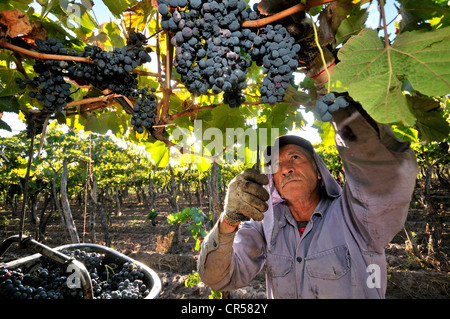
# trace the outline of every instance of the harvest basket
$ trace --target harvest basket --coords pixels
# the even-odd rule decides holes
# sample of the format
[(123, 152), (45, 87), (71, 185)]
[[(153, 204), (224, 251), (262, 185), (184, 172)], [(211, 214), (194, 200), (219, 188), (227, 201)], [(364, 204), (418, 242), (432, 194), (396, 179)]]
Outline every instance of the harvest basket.
[[(6, 263), (1, 263), (0, 267), (4, 267), (11, 270), (19, 268), (25, 273), (30, 273), (35, 269), (41, 265), (41, 256), (45, 256), (61, 264), (67, 265), (71, 264), (79, 272), (81, 279), (81, 284), (85, 299), (93, 299), (92, 285), (89, 273), (82, 263), (62, 253), (61, 250), (74, 250), (78, 249), (87, 252), (92, 252), (104, 254), (103, 262), (106, 264), (110, 263), (114, 263), (120, 266), (128, 262), (138, 265), (144, 274), (143, 283), (150, 289), (150, 293), (144, 299), (156, 299), (161, 291), (161, 282), (156, 272), (144, 264), (131, 258), (108, 247), (95, 244), (69, 244), (51, 248), (28, 237), (20, 241), (19, 246), (23, 248), (30, 248), (38, 253)], [(12, 243), (19, 241), (18, 236), (11, 236), (0, 244), (0, 256), (5, 252)]]

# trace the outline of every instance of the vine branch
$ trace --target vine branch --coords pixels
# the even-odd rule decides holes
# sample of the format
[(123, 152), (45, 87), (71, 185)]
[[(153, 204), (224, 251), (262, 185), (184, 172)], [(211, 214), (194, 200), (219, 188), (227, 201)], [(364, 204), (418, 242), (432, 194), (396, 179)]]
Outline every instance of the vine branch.
[(383, 26), (385, 37), (384, 36), (385, 46), (387, 49), (390, 44), (389, 43), (387, 28), (386, 18), (385, 14), (384, 5), (384, 0), (380, 0), (379, 2), (380, 6), (381, 16), (382, 16)]
[[(65, 110), (75, 106), (86, 106), (78, 112), (67, 113), (66, 116), (70, 116), (90, 112), (107, 107), (116, 103), (118, 101), (111, 102), (111, 100), (119, 98), (124, 98), (131, 108), (131, 102), (124, 96), (119, 94), (110, 94), (103, 96), (83, 99), (71, 102), (66, 105)], [(99, 103), (104, 103), (103, 105), (99, 105)]]
[(94, 64), (94, 61), (87, 57), (80, 57), (64, 55), (45, 54), (29, 50), (16, 45), (14, 45), (3, 40), (0, 43), (0, 47), (2, 47), (25, 55), (35, 59), (46, 60), (52, 60), (71, 61), (89, 63)]
[(314, 7), (331, 2), (337, 1), (335, 0), (312, 0), (308, 1), (306, 5), (300, 3), (296, 5), (275, 14), (267, 17), (256, 20), (249, 21), (245, 21), (240, 25), (243, 27), (260, 27), (284, 18), (294, 14), (302, 11), (306, 11), (313, 7)]
[(158, 73), (150, 72), (142, 70), (133, 69), (132, 72), (142, 76), (148, 76), (155, 77), (159, 77), (159, 74)]
[[(0, 46), (13, 51), (30, 57), (35, 59), (42, 60), (53, 60), (70, 61), (86, 63), (94, 64), (96, 62), (88, 57), (80, 57), (64, 55), (46, 54), (33, 51), (26, 49), (16, 45), (14, 45), (4, 41), (0, 41)], [(158, 73), (150, 72), (142, 70), (133, 69), (132, 72), (142, 76), (146, 76), (159, 77)]]

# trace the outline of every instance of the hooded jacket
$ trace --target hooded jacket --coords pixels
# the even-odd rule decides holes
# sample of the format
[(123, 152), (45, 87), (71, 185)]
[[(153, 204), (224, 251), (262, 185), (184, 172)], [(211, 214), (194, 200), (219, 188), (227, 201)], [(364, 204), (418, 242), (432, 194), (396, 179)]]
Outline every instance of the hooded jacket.
[(202, 281), (216, 291), (234, 290), (246, 286), (266, 265), (266, 290), (268, 298), (384, 298), (387, 284), (386, 262), (384, 248), (402, 228), (405, 222), (418, 170), (416, 158), (408, 144), (396, 138), (389, 126), (370, 122), (353, 106), (334, 112), (333, 119), (336, 145), (345, 169), (346, 182), (342, 190), (338, 185), (321, 158), (312, 150), (313, 157), (321, 174), (326, 192), (322, 197), (301, 237), (298, 231), (297, 225), (285, 201), (277, 190), (269, 173), (269, 187), (271, 191), (268, 210), (264, 214), (264, 220), (243, 222), (234, 233), (220, 235), (217, 223), (202, 243), (198, 264), (198, 271)]

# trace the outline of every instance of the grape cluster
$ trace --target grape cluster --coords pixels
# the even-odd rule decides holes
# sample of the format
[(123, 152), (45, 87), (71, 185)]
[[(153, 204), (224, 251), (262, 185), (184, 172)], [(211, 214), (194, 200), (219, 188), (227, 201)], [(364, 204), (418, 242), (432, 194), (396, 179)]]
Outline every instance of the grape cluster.
[(141, 298), (140, 296), (144, 297), (148, 295), (149, 291), (147, 287), (143, 282), (144, 274), (135, 264), (126, 261), (123, 265), (121, 270), (117, 273), (113, 274), (110, 283), (110, 289), (105, 291), (100, 295), (101, 299), (137, 299)]
[[(256, 32), (248, 28), (242, 30), (244, 37), (242, 40), (242, 45), (247, 52), (251, 55), (252, 60), (259, 66), (261, 66), (264, 74), (263, 82), (260, 88), (261, 102), (272, 104), (283, 101), (286, 89), (293, 78), (293, 74), (298, 66), (298, 54), (300, 50), (300, 45), (295, 43), (295, 39), (290, 34), (287, 29), (280, 24), (273, 25), (269, 24), (262, 27)], [(257, 14), (249, 15), (252, 19), (260, 19), (258, 11), (252, 11)]]
[(259, 19), (261, 16), (255, 4), (253, 9), (247, 7), (245, 0), (158, 0), (158, 10), (162, 17), (161, 24), (162, 28), (172, 31), (174, 35), (171, 41), (175, 48), (175, 64), (177, 72), (181, 75), (181, 80), (192, 94), (200, 95), (209, 93), (218, 94), (223, 92), (224, 103), (232, 107), (238, 107), (246, 100), (241, 91), (247, 87), (247, 72), (253, 61), (262, 68), (265, 76), (260, 88), (261, 102), (273, 104), (282, 101), (287, 87), (292, 79), (294, 70), (298, 68), (298, 55), (300, 47), (282, 24), (269, 25), (253, 30), (249, 28), (241, 28), (242, 21)]
[(105, 51), (97, 46), (86, 46), (83, 52), (67, 49), (60, 40), (50, 38), (46, 40), (35, 39), (37, 51), (47, 54), (62, 55), (87, 58), (91, 63), (54, 60), (36, 60), (34, 70), (37, 76), (32, 79), (28, 78), (17, 78), (16, 82), (21, 90), (31, 87), (27, 94), (32, 98), (42, 102), (47, 113), (52, 114), (62, 110), (69, 103), (73, 101), (70, 82), (66, 82), (66, 77), (80, 84), (91, 85), (102, 90), (107, 89), (115, 93), (136, 99), (144, 93), (138, 87), (137, 74), (132, 72), (135, 68), (151, 61), (151, 48), (147, 46), (147, 39), (142, 33), (131, 32), (125, 46), (115, 48), (111, 51)]
[(9, 270), (5, 268), (0, 268), (0, 299), (27, 299), (36, 295), (41, 296), (41, 291), (45, 290), (43, 288), (38, 290), (39, 289), (25, 285), (25, 287), (22, 283), (24, 278), (24, 275), (20, 269), (13, 270)]
[(45, 121), (45, 114), (39, 113), (28, 112), (24, 112), (25, 116), (26, 126), (26, 137), (29, 138), (41, 134), (43, 130), (43, 126)]
[(242, 35), (240, 28), (241, 12), (245, 10), (247, 3), (243, 0), (216, 1), (212, 0), (205, 1), (199, 0), (158, 0), (158, 10), (162, 17), (161, 24), (162, 28), (173, 32), (174, 36), (170, 39), (175, 48), (175, 67), (187, 89), (194, 95), (203, 95), (209, 93), (218, 94), (224, 91), (224, 101), (232, 107), (238, 107), (245, 99), (241, 92), (247, 87), (246, 76), (252, 60), (246, 55), (241, 54), (240, 42)]
[(9, 270), (5, 268), (0, 269), (0, 299), (67, 299), (82, 298), (83, 295), (81, 289), (70, 289), (67, 285), (67, 274), (61, 269), (59, 269), (52, 265), (47, 267), (38, 267), (33, 274), (24, 274), (20, 268), (13, 270)]
[[(67, 63), (63, 61), (55, 60), (37, 60), (33, 67), (34, 71), (38, 75), (33, 78), (26, 78), (23, 80), (20, 78), (16, 78), (16, 82), (21, 90), (31, 86), (31, 90), (27, 92), (28, 96), (43, 103), (43, 104), (50, 114), (58, 111), (62, 111), (67, 104), (73, 101), (71, 94), (71, 85), (65, 81), (64, 77), (66, 76), (63, 68)], [(67, 50), (63, 46), (60, 40), (53, 39), (43, 40), (37, 39), (36, 42), (38, 49), (46, 53), (57, 54), (67, 54)]]
[(81, 82), (86, 82), (98, 88), (104, 89), (108, 89), (114, 92), (128, 97), (136, 94), (138, 81), (137, 74), (132, 73), (133, 69), (145, 63), (152, 62), (150, 57), (151, 47), (144, 47), (148, 41), (145, 36), (140, 33), (130, 33), (130, 37), (127, 40), (127, 45), (121, 48), (117, 47), (110, 51), (105, 51), (97, 46), (86, 46), (83, 52), (78, 53), (74, 51), (69, 51), (68, 55), (74, 55), (88, 58), (95, 63), (74, 63), (66, 68), (70, 77)]
[[(41, 265), (32, 273), (24, 274), (21, 269), (9, 270), (5, 268), (0, 268), (0, 299), (83, 299), (83, 293), (81, 288), (69, 288), (67, 284), (67, 279), (70, 274), (66, 272), (63, 266), (43, 256), (41, 259)], [(104, 264), (104, 254), (76, 249), (77, 250), (62, 250), (61, 252), (80, 261), (84, 264), (90, 275), (94, 294), (94, 299), (141, 299), (146, 297), (150, 291), (143, 281), (145, 275), (139, 267), (133, 263), (129, 262), (125, 262), (121, 267), (114, 263)]]
[(136, 103), (133, 108), (134, 113), (131, 119), (131, 124), (133, 125), (133, 129), (139, 133), (143, 133), (144, 129), (145, 128), (150, 131), (154, 120), (157, 101), (156, 97), (154, 93), (156, 90), (153, 88), (151, 88), (151, 93), (148, 92), (148, 88), (146, 86), (145, 88), (138, 90), (139, 95), (137, 97)]
[(102, 265), (104, 254), (102, 254), (94, 252), (88, 252), (78, 249), (77, 249), (73, 251), (67, 250), (63, 250), (62, 252), (67, 255), (74, 258), (79, 261), (83, 263), (87, 270), (91, 273), (95, 273), (98, 268)]
[(333, 92), (331, 92), (326, 94), (317, 100), (315, 108), (316, 112), (319, 116), (322, 121), (326, 122), (330, 121), (332, 117), (332, 113), (336, 111), (340, 108), (344, 108), (348, 106), (349, 102), (344, 95), (338, 96)]

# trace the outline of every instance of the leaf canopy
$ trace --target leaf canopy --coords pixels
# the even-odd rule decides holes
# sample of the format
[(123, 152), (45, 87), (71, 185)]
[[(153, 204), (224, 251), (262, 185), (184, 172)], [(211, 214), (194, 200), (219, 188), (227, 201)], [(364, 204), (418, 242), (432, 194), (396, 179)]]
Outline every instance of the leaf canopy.
[[(152, 49), (152, 62), (137, 68), (139, 87), (155, 88), (159, 106), (159, 135), (134, 132), (130, 123), (131, 113), (114, 100), (104, 101), (108, 94), (97, 88), (84, 86), (79, 83), (71, 82), (72, 97), (78, 102), (86, 98), (99, 98), (96, 107), (77, 105), (52, 115), (51, 121), (67, 124), (71, 129), (104, 134), (111, 132), (117, 137), (125, 137), (130, 142), (144, 146), (151, 155), (153, 162), (161, 167), (171, 163), (170, 143), (176, 143), (173, 134), (185, 128), (187, 137), (194, 134), (194, 120), (202, 120), (201, 134), (216, 129), (223, 133), (223, 139), (220, 144), (205, 138), (199, 152), (206, 156), (200, 160), (196, 154), (179, 155), (180, 163), (192, 163), (203, 171), (207, 170), (211, 162), (210, 158), (225, 151), (234, 152), (225, 138), (227, 130), (267, 129), (267, 140), (273, 139), (271, 129), (277, 129), (280, 135), (305, 126), (305, 120), (299, 110), (312, 110), (318, 97), (312, 79), (289, 83), (283, 102), (273, 105), (261, 103), (258, 89), (263, 77), (260, 66), (253, 64), (248, 70), (247, 77), (248, 87), (243, 91), (247, 101), (241, 108), (233, 109), (224, 104), (222, 95), (195, 96), (189, 93), (173, 65), (171, 35), (168, 31), (162, 33), (156, 0), (101, 0), (113, 20), (99, 21), (98, 1), (0, 0), (0, 11), (17, 9), (25, 13), (31, 24), (41, 25), (46, 37), (60, 39), (66, 48), (82, 52), (86, 45), (96, 45), (107, 51), (124, 46), (130, 30), (140, 31), (149, 37), (149, 45)], [(339, 61), (332, 76), (332, 91), (347, 91), (376, 121), (395, 125), (397, 132), (418, 131), (410, 136), (429, 141), (440, 141), (448, 139), (450, 128), (448, 117), (448, 96), (450, 92), (450, 9), (446, 0), (397, 0), (399, 18), (395, 23), (398, 33), (389, 35), (368, 28), (369, 9), (365, 6), (369, 1), (344, 0), (322, 3), (312, 8), (309, 13), (315, 16), (320, 42), (336, 52)], [(34, 60), (2, 48), (0, 52), (0, 111), (19, 113), (26, 110), (40, 111), (44, 106), (30, 98), (13, 80), (17, 77), (34, 77)], [(269, 14), (276, 13), (285, 8), (298, 4), (296, 0), (261, 0), (258, 6)], [(330, 125), (316, 121), (315, 126), (320, 128), (323, 144), (332, 144), (334, 136)], [(282, 22), (300, 23), (310, 15), (300, 12)], [(11, 131), (11, 125), (0, 120), (0, 129)], [(385, 43), (383, 36), (389, 36), (391, 43)], [(245, 155), (254, 149), (246, 145)], [(392, 28), (394, 21), (386, 26)]]

